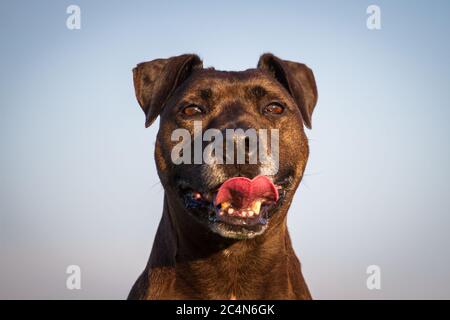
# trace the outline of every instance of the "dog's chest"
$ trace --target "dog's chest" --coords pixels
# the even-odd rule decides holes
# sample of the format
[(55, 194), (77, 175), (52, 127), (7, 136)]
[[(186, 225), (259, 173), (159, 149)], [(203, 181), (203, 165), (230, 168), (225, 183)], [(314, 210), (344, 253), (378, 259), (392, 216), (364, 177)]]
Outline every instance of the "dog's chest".
[(216, 255), (211, 259), (196, 261), (184, 266), (176, 275), (182, 276), (177, 280), (177, 286), (183, 291), (191, 289), (201, 295), (201, 299), (228, 299), (232, 300), (243, 299), (259, 299), (264, 292), (264, 288), (269, 280), (273, 278), (270, 274), (271, 272), (262, 259), (253, 255), (243, 255), (237, 254), (232, 250), (226, 249)]

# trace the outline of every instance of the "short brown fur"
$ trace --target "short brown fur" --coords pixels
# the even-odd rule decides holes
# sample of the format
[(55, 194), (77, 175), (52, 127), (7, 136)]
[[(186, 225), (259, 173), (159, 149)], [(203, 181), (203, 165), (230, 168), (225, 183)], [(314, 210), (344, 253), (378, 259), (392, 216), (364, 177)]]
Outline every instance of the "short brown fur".
[[(161, 116), (160, 127), (156, 143), (155, 156), (159, 176), (165, 191), (163, 212), (148, 263), (129, 294), (130, 299), (312, 299), (302, 274), (300, 264), (293, 249), (287, 226), (287, 213), (295, 191), (303, 176), (309, 153), (307, 139), (302, 126), (311, 127), (311, 116), (317, 100), (317, 89), (312, 71), (303, 64), (282, 60), (268, 53), (261, 57), (257, 68), (239, 72), (226, 72), (203, 68), (201, 60), (195, 55), (184, 55), (166, 59), (160, 59), (140, 64), (133, 70), (137, 99), (146, 115), (146, 126), (150, 125), (157, 116)], [(212, 186), (203, 180), (199, 166), (175, 166), (170, 160), (170, 151), (174, 144), (170, 139), (171, 132), (176, 128), (182, 127), (192, 131), (191, 121), (179, 115), (180, 106), (192, 102), (208, 105), (208, 114), (202, 119), (205, 127), (221, 129), (231, 127), (280, 128), (280, 168), (277, 177), (288, 177), (284, 199), (272, 217), (265, 232), (255, 237), (241, 240), (224, 237), (209, 230), (206, 224), (189, 213), (180, 200), (176, 185), (177, 180), (186, 180), (201, 190), (209, 190)], [(286, 106), (287, 117), (268, 118), (261, 114), (259, 105), (275, 99)], [(259, 168), (250, 165), (228, 167), (223, 169), (227, 178), (240, 175), (251, 178), (257, 175)]]

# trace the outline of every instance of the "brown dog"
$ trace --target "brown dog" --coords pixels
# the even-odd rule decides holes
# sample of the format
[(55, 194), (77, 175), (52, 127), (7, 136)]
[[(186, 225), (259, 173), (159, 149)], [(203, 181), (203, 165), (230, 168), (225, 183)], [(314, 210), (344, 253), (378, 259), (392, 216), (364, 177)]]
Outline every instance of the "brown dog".
[[(204, 69), (199, 56), (188, 54), (165, 59), (159, 59), (139, 64), (133, 71), (136, 97), (145, 114), (147, 128), (160, 114), (160, 125), (155, 148), (155, 157), (159, 176), (165, 190), (164, 209), (147, 266), (131, 290), (128, 299), (311, 299), (310, 293), (302, 275), (299, 261), (295, 255), (287, 228), (287, 212), (304, 172), (309, 152), (308, 142), (302, 125), (311, 128), (311, 116), (317, 101), (317, 89), (312, 71), (303, 64), (282, 60), (271, 54), (262, 54), (257, 68), (239, 72), (216, 71), (212, 68)], [(174, 141), (172, 134), (175, 129), (185, 129), (194, 137), (194, 121), (201, 121), (203, 132), (213, 127), (223, 133), (228, 129), (279, 129), (279, 161), (274, 171), (274, 164), (246, 163), (218, 163), (174, 164), (172, 154), (179, 141)], [(247, 146), (246, 160), (250, 152)], [(200, 147), (204, 150), (205, 146), (203, 142)]]

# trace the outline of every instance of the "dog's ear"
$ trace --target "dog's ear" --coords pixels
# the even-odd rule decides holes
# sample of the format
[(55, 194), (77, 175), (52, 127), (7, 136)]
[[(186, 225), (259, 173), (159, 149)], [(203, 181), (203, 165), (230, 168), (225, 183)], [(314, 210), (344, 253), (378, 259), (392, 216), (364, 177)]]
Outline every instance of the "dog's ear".
[(258, 63), (258, 68), (267, 71), (275, 77), (288, 91), (292, 95), (300, 110), (304, 123), (307, 128), (311, 129), (311, 119), (314, 108), (317, 102), (318, 96), (315, 80), (312, 70), (310, 69), (304, 64), (280, 59), (272, 54), (266, 53), (261, 56)]
[(203, 68), (202, 60), (197, 55), (191, 54), (186, 54), (165, 59), (158, 59), (138, 64), (133, 70), (133, 78), (136, 96), (138, 101), (146, 116), (145, 126), (148, 127), (151, 125), (161, 112), (163, 107), (167, 100), (173, 93), (178, 86), (189, 77), (193, 70)]

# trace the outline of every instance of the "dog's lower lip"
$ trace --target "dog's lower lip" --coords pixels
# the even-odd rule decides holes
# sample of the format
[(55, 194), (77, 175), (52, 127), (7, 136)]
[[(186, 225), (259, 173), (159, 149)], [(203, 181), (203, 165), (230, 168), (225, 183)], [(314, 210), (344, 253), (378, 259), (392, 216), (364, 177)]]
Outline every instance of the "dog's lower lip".
[(216, 206), (214, 205), (218, 190), (222, 184), (208, 189), (200, 189), (193, 187), (186, 183), (180, 188), (180, 192), (185, 202), (185, 207), (201, 220), (206, 219), (209, 223), (209, 228), (215, 232), (218, 230), (233, 230), (232, 233), (236, 235), (241, 234), (246, 234), (249, 232), (255, 235), (263, 232), (267, 226), (270, 218), (282, 204), (286, 193), (289, 189), (292, 178), (289, 176), (277, 179), (271, 178), (275, 186), (278, 190), (280, 198), (275, 204), (267, 199), (263, 199), (267, 202), (262, 205), (258, 216), (254, 213), (251, 217), (247, 212), (245, 217), (241, 215), (236, 215), (220, 214), (220, 205)]

